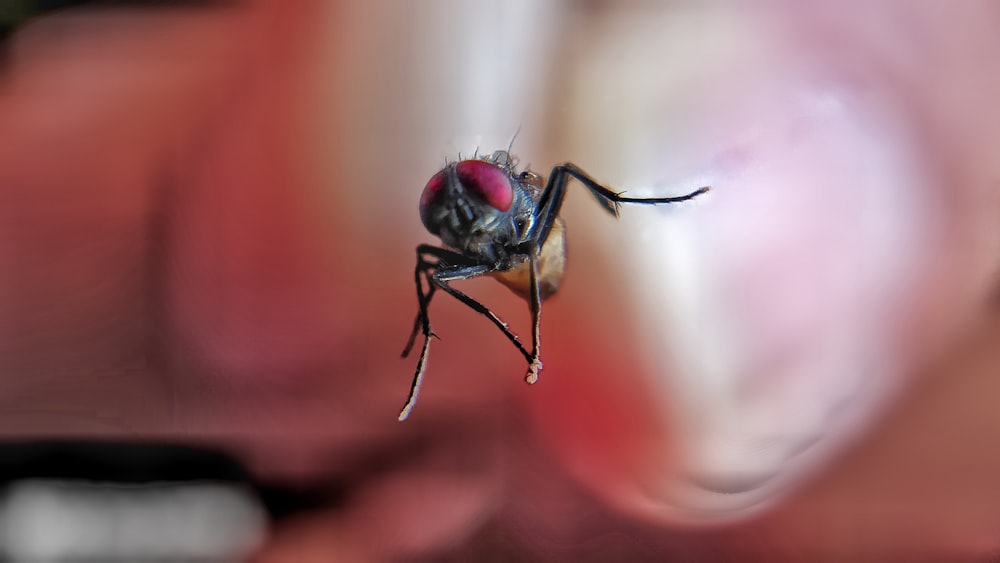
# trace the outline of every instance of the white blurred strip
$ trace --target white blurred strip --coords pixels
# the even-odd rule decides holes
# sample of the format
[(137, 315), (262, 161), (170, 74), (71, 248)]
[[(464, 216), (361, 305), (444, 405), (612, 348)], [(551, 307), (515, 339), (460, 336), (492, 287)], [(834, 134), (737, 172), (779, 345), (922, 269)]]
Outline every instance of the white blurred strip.
[(19, 481), (10, 487), (0, 503), (0, 553), (14, 561), (109, 560), (133, 561), (154, 559), (158, 560), (239, 561), (246, 557), (260, 542), (265, 532), (266, 517), (260, 505), (247, 490), (228, 485), (203, 483), (193, 484), (166, 483), (149, 485), (128, 485), (47, 480)]

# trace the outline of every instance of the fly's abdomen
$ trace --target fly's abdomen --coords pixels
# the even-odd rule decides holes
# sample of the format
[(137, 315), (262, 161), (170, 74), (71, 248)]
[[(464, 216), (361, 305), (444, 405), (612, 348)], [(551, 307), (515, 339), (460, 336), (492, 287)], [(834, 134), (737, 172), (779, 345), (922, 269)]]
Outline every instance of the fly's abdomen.
[[(565, 271), (566, 259), (565, 224), (561, 218), (557, 218), (554, 222), (549, 235), (538, 254), (539, 282), (539, 289), (540, 297), (544, 300), (555, 294), (558, 290)], [(513, 269), (495, 272), (491, 275), (523, 298), (530, 299), (530, 262), (525, 260)]]

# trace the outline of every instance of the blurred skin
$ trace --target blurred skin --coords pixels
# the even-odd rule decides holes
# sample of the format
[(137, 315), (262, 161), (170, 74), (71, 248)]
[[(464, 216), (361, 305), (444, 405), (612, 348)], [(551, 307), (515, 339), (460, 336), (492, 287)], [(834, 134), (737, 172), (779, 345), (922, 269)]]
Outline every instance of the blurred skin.
[[(777, 2), (745, 10), (517, 4), (336, 5), (311, 1), (290, 12), (277, 1), (210, 9), (70, 12), (33, 23), (15, 38), (0, 89), (0, 427), (5, 436), (101, 436), (202, 441), (230, 448), (262, 479), (346, 489), (337, 504), (278, 524), (259, 561), (362, 560), (437, 554), (659, 559), (670, 554), (708, 560), (750, 552), (772, 560), (822, 554), (838, 560), (915, 554), (972, 559), (1000, 550), (1000, 454), (996, 453), (997, 329), (993, 297), (1000, 237), (997, 144), (996, 5), (986, 2), (950, 6), (921, 2), (829, 8)], [(448, 156), (505, 147), (520, 124), (514, 152), (539, 172), (569, 159), (616, 188), (678, 191), (708, 182), (714, 191), (680, 210), (628, 210), (618, 224), (607, 218), (584, 196), (571, 196), (566, 206), (571, 262), (563, 291), (543, 308), (543, 371), (536, 387), (524, 386), (519, 355), (483, 319), (444, 297), (431, 308), (436, 333), (425, 387), (410, 421), (396, 423), (415, 360), (397, 359), (416, 310), (412, 285), (413, 245), (430, 240), (415, 213), (421, 187)], [(468, 289), (526, 335), (527, 306), (496, 283), (469, 282)], [(775, 477), (744, 494), (717, 494), (690, 482), (732, 483), (774, 470)], [(766, 444), (811, 437), (804, 455), (774, 456)]]

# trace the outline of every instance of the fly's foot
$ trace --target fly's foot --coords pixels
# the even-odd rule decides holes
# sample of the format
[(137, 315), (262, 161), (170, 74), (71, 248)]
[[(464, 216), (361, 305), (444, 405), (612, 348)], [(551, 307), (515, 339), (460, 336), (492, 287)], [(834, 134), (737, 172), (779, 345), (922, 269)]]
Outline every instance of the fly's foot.
[(534, 359), (529, 366), (529, 368), (525, 378), (525, 381), (529, 384), (535, 384), (538, 379), (538, 374), (543, 366), (542, 362), (538, 359)]

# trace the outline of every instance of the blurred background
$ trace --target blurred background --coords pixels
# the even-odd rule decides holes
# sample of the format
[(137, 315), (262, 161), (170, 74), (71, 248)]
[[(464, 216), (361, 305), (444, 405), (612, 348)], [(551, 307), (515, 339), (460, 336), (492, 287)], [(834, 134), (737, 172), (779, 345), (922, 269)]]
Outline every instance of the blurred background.
[[(0, 504), (0, 547), (11, 560), (211, 560), (215, 561), (560, 560), (985, 560), (1000, 554), (1000, 432), (996, 292), (1000, 236), (1000, 118), (991, 110), (1000, 92), (997, 2), (741, 3), (558, 1), (462, 2), (94, 1), (0, 0)], [(425, 182), (449, 160), (509, 147), (524, 166), (546, 176), (553, 165), (572, 161), (607, 185), (636, 197), (679, 195), (710, 184), (704, 197), (672, 207), (628, 207), (616, 222), (573, 187), (563, 211), (568, 227), (568, 270), (561, 291), (542, 307), (542, 376), (534, 387), (523, 384), (523, 359), (494, 327), (456, 301), (439, 297), (430, 310), (436, 334), (419, 403), (406, 423), (397, 422), (416, 360), (399, 358), (417, 308), (413, 286), (414, 246), (438, 242), (421, 227), (416, 204)], [(491, 279), (461, 285), (524, 335), (531, 334), (527, 304)]]

